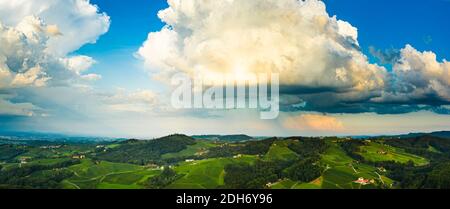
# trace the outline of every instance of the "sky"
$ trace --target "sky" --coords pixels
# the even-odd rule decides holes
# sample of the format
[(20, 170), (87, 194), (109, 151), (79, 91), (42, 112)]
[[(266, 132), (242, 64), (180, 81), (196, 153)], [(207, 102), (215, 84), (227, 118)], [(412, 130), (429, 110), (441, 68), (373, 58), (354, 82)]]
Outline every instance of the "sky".
[[(444, 0), (353, 1), (349, 0), (309, 0), (301, 2), (295, 0), (225, 1), (179, 0), (137, 0), (121, 1), (99, 0), (52, 0), (16, 1), (0, 0), (0, 131), (31, 131), (121, 137), (153, 137), (174, 133), (197, 134), (232, 134), (241, 133), (260, 136), (273, 135), (283, 136), (296, 135), (369, 135), (450, 130), (450, 63), (445, 60), (450, 58), (449, 36), (450, 1)], [(206, 69), (204, 74), (217, 74), (235, 72), (237, 68), (245, 73), (280, 72), (280, 115), (274, 120), (261, 120), (258, 111), (250, 109), (222, 110), (199, 109), (177, 110), (170, 105), (171, 77), (179, 71), (191, 75), (198, 66)]]

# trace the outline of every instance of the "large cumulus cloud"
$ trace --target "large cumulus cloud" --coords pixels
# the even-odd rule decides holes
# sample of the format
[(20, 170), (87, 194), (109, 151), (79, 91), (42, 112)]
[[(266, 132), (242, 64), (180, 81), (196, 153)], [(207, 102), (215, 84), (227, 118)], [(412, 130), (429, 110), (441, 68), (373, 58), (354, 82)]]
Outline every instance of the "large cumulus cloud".
[[(201, 68), (204, 73), (280, 72), (282, 100), (282, 109), (286, 111), (304, 110), (337, 113), (375, 112), (380, 113), (403, 113), (420, 109), (435, 110), (442, 104), (448, 104), (449, 78), (447, 61), (439, 63), (433, 55), (428, 52), (422, 53), (408, 45), (403, 50), (392, 71), (369, 61), (360, 49), (357, 29), (349, 23), (328, 14), (324, 2), (316, 0), (278, 0), (244, 1), (168, 0), (169, 8), (159, 12), (158, 16), (167, 25), (159, 31), (150, 33), (147, 40), (137, 53), (145, 62), (156, 78), (166, 80), (175, 73), (184, 72), (192, 74)], [(431, 99), (437, 102), (427, 102)]]
[(59, 1), (55, 0), (17, 1), (0, 0), (0, 105), (2, 109), (0, 115), (9, 115), (30, 116), (40, 109), (34, 105), (31, 99), (20, 102), (13, 102), (21, 96), (22, 89), (33, 88), (48, 88), (58, 86), (78, 86), (87, 85), (88, 81), (99, 79), (99, 75), (86, 72), (95, 62), (91, 57), (79, 55), (79, 56), (67, 55), (85, 44), (95, 42), (99, 36), (107, 31), (109, 26), (109, 16), (99, 13), (97, 7), (92, 5), (86, 0), (77, 0)]
[(389, 102), (399, 103), (406, 102), (411, 102), (432, 105), (448, 104), (450, 101), (450, 62), (445, 60), (439, 62), (435, 53), (428, 51), (424, 52), (420, 52), (410, 45), (408, 45), (400, 51), (398, 60), (394, 63), (392, 75), (392, 89), (388, 89), (386, 93), (378, 100)]
[(0, 81), (1, 79), (0, 88), (15, 88), (31, 86), (37, 87), (41, 87), (45, 86), (49, 83), (54, 84), (61, 84), (84, 78), (90, 74), (83, 74), (84, 71), (88, 70), (94, 62), (92, 58), (85, 56), (74, 56), (70, 57), (64, 56), (56, 56), (47, 52), (49, 39), (53, 36), (47, 30), (48, 27), (41, 19), (34, 16), (27, 16), (15, 27), (4, 26), (0, 21), (0, 42), (2, 46), (0, 49)]
[(145, 60), (148, 65), (160, 69), (159, 76), (168, 76), (177, 71), (191, 73), (199, 69), (205, 69), (210, 73), (233, 73), (237, 71), (252, 72), (280, 72), (282, 84), (291, 86), (295, 85), (306, 86), (312, 89), (329, 89), (335, 91), (371, 91), (384, 87), (383, 79), (385, 72), (383, 68), (368, 63), (366, 57), (360, 52), (357, 37), (357, 30), (348, 23), (329, 16), (326, 11), (324, 3), (317, 1), (305, 1), (289, 0), (277, 1), (273, 0), (255, 1), (186, 1), (169, 0), (169, 8), (159, 12), (159, 17), (168, 25), (160, 31), (149, 34), (149, 38), (138, 52)]
[(32, 15), (43, 19), (49, 26), (48, 31), (56, 36), (47, 41), (47, 50), (60, 55), (64, 55), (75, 50), (88, 43), (95, 43), (99, 36), (108, 31), (110, 23), (110, 19), (108, 15), (99, 12), (97, 7), (89, 2), (89, 0), (31, 0), (0, 0), (0, 20), (6, 25), (15, 26), (21, 22), (28, 16)]

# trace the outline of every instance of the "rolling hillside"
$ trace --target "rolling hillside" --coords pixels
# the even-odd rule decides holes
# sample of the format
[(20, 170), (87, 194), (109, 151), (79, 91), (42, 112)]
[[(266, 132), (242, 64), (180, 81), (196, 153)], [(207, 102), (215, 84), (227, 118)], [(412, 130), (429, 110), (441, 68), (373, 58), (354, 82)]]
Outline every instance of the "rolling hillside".
[(333, 137), (325, 138), (304, 138), (300, 137), (280, 138), (272, 138), (258, 141), (230, 142), (201, 139), (196, 139), (183, 135), (173, 135), (152, 140), (131, 140), (101, 143), (63, 144), (8, 144), (0, 145), (0, 160), (0, 187), (87, 189), (114, 189), (177, 188), (200, 189), (231, 188), (292, 189), (334, 189), (425, 188), (446, 187), (446, 171), (450, 156), (450, 144), (446, 139), (423, 136), (404, 139), (388, 139), (384, 138), (365, 140), (343, 139)]

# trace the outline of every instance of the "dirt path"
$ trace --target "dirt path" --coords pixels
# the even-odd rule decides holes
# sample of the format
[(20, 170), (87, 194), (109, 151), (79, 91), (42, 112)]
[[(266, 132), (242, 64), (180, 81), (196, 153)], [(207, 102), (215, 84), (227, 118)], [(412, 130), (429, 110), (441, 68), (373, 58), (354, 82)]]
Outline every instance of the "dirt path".
[(356, 174), (360, 173), (354, 168), (353, 164), (350, 164), (351, 167)]
[(385, 184), (381, 176), (378, 172), (375, 171), (375, 174), (377, 174), (380, 180), (383, 184)]
[(74, 183), (73, 183), (68, 180), (66, 180), (66, 182), (73, 186), (77, 189), (81, 189), (79, 186)]

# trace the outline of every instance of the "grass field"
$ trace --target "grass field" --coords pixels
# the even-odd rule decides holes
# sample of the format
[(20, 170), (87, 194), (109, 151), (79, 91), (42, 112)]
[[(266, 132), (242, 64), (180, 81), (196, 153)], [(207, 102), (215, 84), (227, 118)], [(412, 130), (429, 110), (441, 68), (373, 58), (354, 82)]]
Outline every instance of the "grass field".
[(228, 164), (240, 162), (252, 163), (256, 158), (255, 156), (245, 156), (245, 155), (237, 159), (229, 158), (217, 158), (191, 162), (184, 162), (175, 168), (176, 171), (181, 174), (185, 175), (167, 187), (170, 188), (176, 188), (181, 189), (185, 188), (198, 189), (213, 189), (223, 185), (225, 172), (224, 171), (224, 167)]
[(17, 163), (0, 163), (0, 164), (3, 168), (2, 169), (6, 170), (15, 168), (19, 167), (19, 164)]
[(103, 161), (96, 163), (89, 159), (81, 161), (83, 162), (68, 168), (75, 173), (75, 176), (62, 182), (64, 188), (100, 188), (98, 189), (106, 188), (131, 189), (144, 188), (143, 184), (147, 179), (160, 173), (160, 170), (149, 170), (137, 165), (118, 163), (114, 163)]
[(441, 152), (434, 147), (430, 145), (428, 148), (428, 151), (435, 153), (441, 154), (443, 152)]
[(264, 156), (264, 160), (293, 160), (297, 159), (298, 155), (293, 151), (288, 148), (288, 145), (289, 141), (280, 141), (273, 144), (272, 145), (266, 155)]
[[(325, 169), (321, 177), (311, 182), (301, 182), (293, 181), (289, 179), (285, 179), (272, 185), (271, 189), (345, 189), (366, 189), (375, 188), (381, 184), (391, 185), (394, 181), (382, 175), (378, 169), (372, 166), (360, 163), (358, 163), (345, 153), (338, 144), (328, 141), (329, 147), (324, 154), (322, 154), (320, 163)], [(361, 177), (370, 180), (374, 179), (374, 184), (366, 185), (363, 186), (353, 182)]]
[(286, 179), (279, 182), (273, 184), (270, 188), (273, 189), (321, 189), (321, 178), (319, 178), (319, 179), (309, 183), (305, 183), (289, 180), (291, 179)]
[(49, 158), (47, 159), (40, 159), (34, 160), (28, 163), (32, 165), (32, 164), (47, 165), (51, 165), (63, 162), (72, 159), (70, 158)]
[[(326, 167), (322, 177), (323, 177), (322, 188), (327, 189), (366, 189), (373, 188), (377, 185), (384, 184), (390, 186), (393, 182), (392, 180), (386, 177), (376, 168), (372, 166), (365, 164), (356, 162), (346, 154), (338, 144), (331, 142), (329, 142), (330, 147), (328, 149), (322, 156), (321, 163), (325, 165)], [(352, 182), (361, 177), (369, 180), (373, 180), (376, 182), (373, 184), (363, 186), (359, 184)]]
[(407, 153), (403, 150), (399, 148), (395, 148), (391, 146), (386, 145), (379, 143), (371, 142), (366, 145), (360, 147), (361, 151), (357, 154), (359, 154), (369, 161), (376, 162), (389, 161), (393, 161), (401, 163), (406, 163), (411, 161), (417, 166), (422, 166), (428, 164), (429, 162), (428, 160), (422, 157), (415, 155)]
[(80, 153), (86, 153), (91, 151), (95, 146), (91, 145), (80, 145), (76, 146), (72, 145), (64, 145), (59, 148), (45, 149), (46, 148), (36, 147), (29, 147), (27, 152), (23, 154), (16, 157), (15, 159), (18, 160), (21, 158), (25, 157), (33, 159), (50, 158), (57, 158), (70, 157), (73, 155)]
[(208, 149), (209, 148), (217, 146), (218, 145), (210, 141), (202, 140), (197, 140), (195, 144), (193, 145), (188, 145), (187, 148), (179, 152), (175, 153), (169, 153), (162, 155), (162, 159), (178, 158), (189, 157), (194, 156), (199, 154), (203, 151)]

